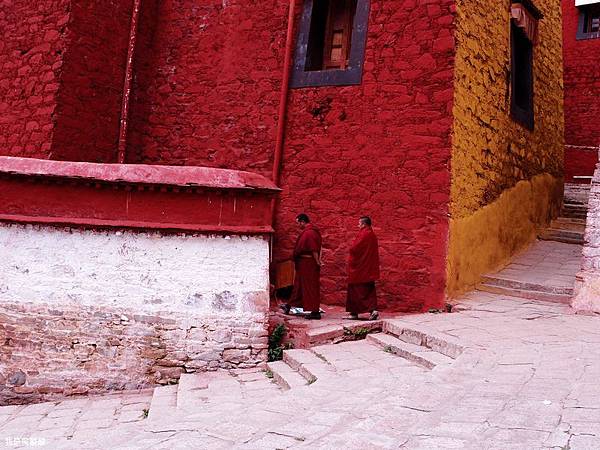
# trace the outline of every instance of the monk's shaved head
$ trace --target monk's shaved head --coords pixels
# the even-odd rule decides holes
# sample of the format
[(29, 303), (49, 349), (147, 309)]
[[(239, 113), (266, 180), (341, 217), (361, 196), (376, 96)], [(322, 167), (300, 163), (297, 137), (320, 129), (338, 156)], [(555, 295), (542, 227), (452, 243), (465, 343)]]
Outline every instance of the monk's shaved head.
[(372, 221), (370, 217), (368, 216), (363, 216), (359, 219), (364, 225), (369, 226), (373, 225), (372, 224)]
[(296, 221), (299, 222), (310, 223), (310, 220), (307, 214), (301, 213), (296, 216)]

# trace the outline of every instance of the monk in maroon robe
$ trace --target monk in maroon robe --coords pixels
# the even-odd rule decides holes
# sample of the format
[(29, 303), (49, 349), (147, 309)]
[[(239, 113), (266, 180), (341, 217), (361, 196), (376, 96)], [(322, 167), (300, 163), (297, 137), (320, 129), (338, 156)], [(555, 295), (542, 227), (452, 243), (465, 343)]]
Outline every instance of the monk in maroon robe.
[(371, 218), (364, 216), (359, 219), (359, 233), (351, 245), (347, 268), (348, 274), (348, 286), (346, 310), (350, 313), (350, 319), (358, 319), (358, 315), (362, 313), (370, 313), (370, 320), (376, 320), (378, 317), (375, 282), (380, 276), (379, 263), (378, 240), (371, 226), (372, 225)]
[(302, 231), (297, 240), (294, 250), (293, 256), (295, 264), (295, 276), (293, 290), (289, 303), (281, 306), (285, 313), (289, 313), (290, 307), (301, 307), (306, 311), (311, 311), (306, 317), (308, 319), (321, 319), (320, 308), (320, 276), (322, 239), (318, 228), (311, 224), (310, 220), (306, 214), (299, 214), (296, 219)]

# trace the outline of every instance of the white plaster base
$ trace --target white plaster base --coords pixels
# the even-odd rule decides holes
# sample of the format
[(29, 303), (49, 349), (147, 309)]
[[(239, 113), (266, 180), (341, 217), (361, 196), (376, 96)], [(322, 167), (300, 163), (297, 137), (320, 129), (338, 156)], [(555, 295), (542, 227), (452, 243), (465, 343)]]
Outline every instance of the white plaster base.
[(59, 303), (104, 306), (134, 307), (141, 311), (189, 311), (195, 314), (243, 313), (264, 312), (268, 307), (268, 242), (261, 237), (186, 235), (170, 235), (116, 231), (95, 231), (38, 226), (0, 224), (0, 301)]
[(268, 342), (268, 265), (269, 261), (268, 242), (260, 237), (184, 235), (67, 229), (42, 226), (0, 224), (0, 343), (0, 404), (48, 400), (76, 394), (97, 393), (122, 389), (131, 389), (175, 382), (182, 373), (207, 370), (256, 367), (266, 362)]

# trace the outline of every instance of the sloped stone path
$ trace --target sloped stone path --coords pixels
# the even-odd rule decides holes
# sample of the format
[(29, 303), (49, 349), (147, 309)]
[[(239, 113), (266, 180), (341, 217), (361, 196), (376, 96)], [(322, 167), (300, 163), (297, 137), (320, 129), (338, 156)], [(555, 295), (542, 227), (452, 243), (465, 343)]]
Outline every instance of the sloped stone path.
[(535, 300), (549, 301), (569, 304), (574, 290), (575, 275), (581, 268), (582, 249), (581, 245), (550, 241), (537, 241), (524, 252), (513, 259), (510, 264), (500, 271), (483, 277), (483, 282), (478, 286), (478, 290)]
[(552, 222), (550, 226), (539, 234), (540, 240), (534, 243), (522, 253), (513, 258), (507, 266), (498, 272), (484, 276), (478, 290), (529, 299), (570, 304), (574, 291), (575, 276), (581, 269), (582, 255), (590, 186), (577, 184), (565, 184), (565, 196), (561, 216)]

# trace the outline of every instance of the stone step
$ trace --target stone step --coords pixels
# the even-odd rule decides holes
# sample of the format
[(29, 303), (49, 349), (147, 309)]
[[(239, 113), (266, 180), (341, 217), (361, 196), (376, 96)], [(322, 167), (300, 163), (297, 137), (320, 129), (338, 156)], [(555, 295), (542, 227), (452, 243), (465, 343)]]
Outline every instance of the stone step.
[(148, 420), (158, 420), (172, 414), (176, 410), (177, 404), (177, 397), (178, 385), (168, 385), (166, 386), (159, 386), (154, 389), (148, 413)]
[(381, 320), (371, 321), (363, 320), (365, 321), (349, 321), (345, 324), (340, 324), (325, 326), (307, 330), (306, 334), (309, 346), (314, 346), (333, 343), (333, 344), (365, 338), (367, 334), (381, 331), (383, 322)]
[(574, 230), (551, 228), (547, 228), (538, 235), (539, 239), (549, 241), (553, 241), (566, 243), (571, 244), (584, 244), (584, 230), (578, 231)]
[(442, 334), (425, 326), (405, 322), (399, 319), (391, 319), (389, 320), (384, 320), (383, 331), (394, 336), (400, 340), (409, 343), (425, 347), (455, 360), (464, 350), (464, 346), (454, 338), (450, 336)]
[(319, 379), (328, 378), (336, 375), (332, 366), (326, 361), (318, 356), (310, 350), (298, 349), (294, 349), (290, 350), (285, 350), (283, 356), (283, 361), (300, 374), (309, 383), (314, 383)]
[(176, 402), (177, 409), (187, 409), (193, 401), (198, 395), (200, 391), (204, 391), (208, 388), (209, 378), (209, 374), (205, 373), (194, 374), (182, 374), (180, 377), (177, 391)]
[(567, 203), (583, 204), (587, 204), (589, 198), (591, 186), (590, 184), (572, 183), (565, 183), (564, 190), (564, 201)]
[(562, 224), (577, 225), (585, 227), (586, 223), (586, 219), (576, 218), (571, 218), (559, 216), (558, 218), (554, 220), (554, 222)]
[(589, 209), (588, 208), (588, 206), (586, 203), (582, 202), (571, 202), (565, 201), (563, 204), (563, 209), (585, 210)]
[(391, 335), (382, 333), (380, 334), (372, 334), (367, 337), (368, 341), (384, 350), (421, 366), (430, 370), (436, 367), (447, 367), (453, 362), (452, 358), (422, 346), (405, 342)]
[(273, 376), (273, 380), (281, 387), (286, 390), (307, 385), (307, 380), (299, 372), (295, 370), (283, 361), (267, 362), (267, 367), (271, 372)]
[(512, 297), (551, 302), (553, 303), (570, 304), (572, 294), (557, 294), (533, 290), (509, 288), (505, 286), (493, 285), (485, 283), (482, 283), (477, 286), (477, 290), (492, 293), (504, 295)]
[(586, 223), (585, 219), (567, 218), (560, 217), (551, 222), (550, 229), (555, 229), (562, 230), (579, 232), (583, 234), (585, 231)]
[(585, 219), (587, 216), (587, 212), (588, 210), (587, 205), (581, 204), (569, 203), (565, 203), (561, 211), (561, 216), (571, 218), (581, 218)]
[(489, 275), (482, 277), (483, 284), (490, 286), (504, 287), (509, 289), (540, 292), (551, 294), (568, 295), (573, 295), (573, 286), (555, 286), (538, 283), (521, 281), (498, 275)]

